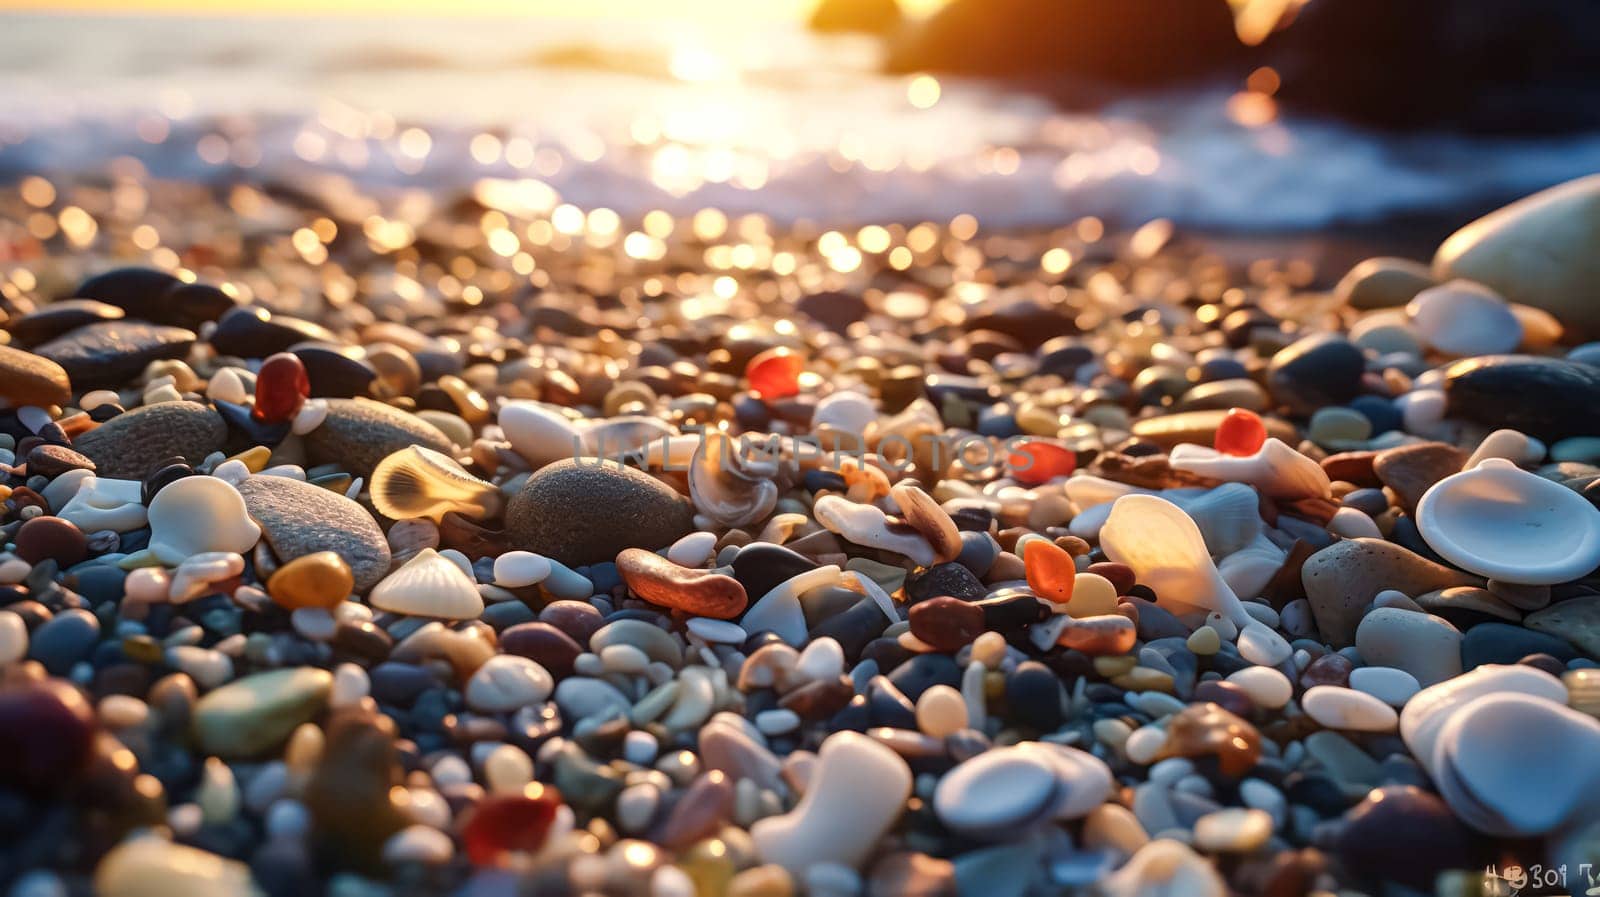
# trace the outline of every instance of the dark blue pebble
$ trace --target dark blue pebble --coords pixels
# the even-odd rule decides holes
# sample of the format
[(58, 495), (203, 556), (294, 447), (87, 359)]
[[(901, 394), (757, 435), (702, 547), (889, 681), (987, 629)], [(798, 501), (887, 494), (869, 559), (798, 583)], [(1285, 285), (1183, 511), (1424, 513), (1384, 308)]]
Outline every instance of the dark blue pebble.
[(73, 589), (95, 604), (120, 601), (124, 594), (124, 582), (127, 574), (115, 566), (101, 563), (86, 563), (70, 570), (67, 582)]
[(383, 703), (403, 705), (411, 705), (421, 693), (438, 685), (435, 675), (427, 667), (397, 662), (383, 662), (369, 670), (370, 690), (374, 698)]
[(1019, 665), (1006, 680), (1005, 687), (1006, 702), (1012, 717), (1018, 722), (1040, 732), (1053, 732), (1063, 724), (1065, 719), (1061, 705), (1061, 685), (1055, 673), (1048, 667), (1035, 661), (1025, 661)]
[(1468, 629), (1462, 642), (1461, 649), (1463, 669), (1469, 671), (1483, 664), (1514, 664), (1527, 655), (1541, 653), (1551, 655), (1564, 663), (1577, 656), (1571, 645), (1559, 637), (1504, 623), (1484, 623)]
[(843, 476), (832, 471), (818, 469), (805, 472), (801, 482), (805, 489), (812, 493), (817, 493), (825, 490), (839, 492), (847, 491), (847, 484)]
[(954, 688), (959, 688), (963, 670), (951, 656), (938, 653), (927, 653), (914, 656), (894, 668), (887, 679), (914, 703), (927, 689), (937, 684), (949, 685)]
[(868, 684), (866, 694), (872, 725), (913, 730), (917, 728), (914, 702), (887, 677), (881, 675), (872, 677)]
[(480, 618), (498, 631), (517, 624), (536, 621), (537, 617), (534, 611), (519, 601), (503, 601), (489, 605)]
[(810, 631), (812, 638), (831, 637), (838, 641), (846, 658), (852, 661), (859, 656), (868, 643), (882, 634), (889, 622), (874, 600), (870, 598), (861, 598), (849, 609), (829, 617)]
[(92, 614), (83, 610), (68, 610), (56, 616), (31, 634), (28, 656), (38, 661), (53, 675), (66, 675), (74, 664), (87, 658), (100, 635), (100, 623)]
[(1373, 435), (1379, 435), (1387, 432), (1402, 429), (1404, 419), (1392, 400), (1380, 396), (1368, 394), (1357, 397), (1350, 402), (1349, 407), (1368, 419), (1372, 426)]

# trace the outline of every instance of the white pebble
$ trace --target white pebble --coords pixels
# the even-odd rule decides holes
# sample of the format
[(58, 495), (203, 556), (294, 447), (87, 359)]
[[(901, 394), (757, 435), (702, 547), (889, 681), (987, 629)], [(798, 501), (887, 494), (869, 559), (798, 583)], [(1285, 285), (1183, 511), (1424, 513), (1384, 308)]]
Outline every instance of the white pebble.
[(511, 794), (518, 793), (533, 780), (534, 767), (532, 760), (525, 751), (513, 745), (503, 744), (490, 751), (483, 764), (486, 788), (493, 794)]
[(1406, 671), (1390, 667), (1374, 666), (1358, 668), (1352, 671), (1349, 677), (1350, 687), (1373, 696), (1394, 707), (1403, 707), (1422, 687), (1414, 676)]
[(1302, 706), (1308, 716), (1326, 728), (1355, 731), (1382, 732), (1392, 731), (1397, 726), (1398, 716), (1394, 708), (1370, 694), (1343, 687), (1322, 685), (1309, 688), (1302, 697)]
[(625, 788), (616, 798), (616, 816), (619, 828), (626, 834), (640, 834), (647, 828), (653, 819), (660, 805), (660, 790), (650, 783), (639, 783)]
[(1228, 808), (1203, 815), (1195, 822), (1194, 831), (1196, 845), (1207, 851), (1247, 852), (1255, 850), (1264, 844), (1271, 835), (1273, 828), (1272, 817), (1264, 811), (1256, 809)]
[(450, 836), (426, 825), (414, 824), (403, 829), (388, 839), (383, 846), (382, 856), (385, 862), (395, 864), (411, 862), (429, 864), (442, 864), (448, 862), (454, 854), (454, 845)]
[(533, 660), (515, 655), (497, 654), (485, 661), (469, 679), (464, 689), (464, 698), (467, 704), (475, 710), (492, 713), (512, 711), (522, 707), (540, 703), (549, 697), (555, 686), (552, 676), (540, 665)]
[(521, 588), (537, 584), (547, 578), (551, 571), (551, 563), (547, 558), (535, 553), (517, 550), (506, 552), (495, 559), (493, 568), (495, 584), (510, 589)]
[(844, 656), (842, 648), (836, 640), (830, 637), (823, 637), (810, 642), (800, 654), (796, 667), (796, 673), (805, 681), (823, 681), (835, 679), (843, 674)]
[(1293, 651), (1289, 643), (1275, 632), (1259, 622), (1252, 621), (1244, 627), (1238, 638), (1237, 646), (1241, 655), (1252, 663), (1264, 666), (1276, 666), (1290, 657)]
[(195, 792), (195, 799), (201, 811), (204, 825), (220, 825), (229, 823), (237, 816), (241, 800), (239, 789), (232, 770), (224, 761), (212, 756), (205, 761), (200, 783)]
[(353, 663), (342, 663), (335, 669), (333, 685), (329, 697), (330, 706), (336, 708), (354, 707), (370, 693), (370, 678), (365, 670)]
[(920, 696), (915, 705), (915, 714), (918, 727), (924, 734), (936, 738), (943, 738), (968, 727), (968, 716), (966, 702), (962, 694), (948, 685), (938, 684), (930, 687)]
[(1238, 671), (1226, 677), (1227, 681), (1242, 688), (1256, 705), (1265, 709), (1277, 709), (1285, 706), (1293, 695), (1293, 685), (1283, 673), (1271, 667), (1257, 666)]
[(292, 421), (291, 430), (293, 434), (302, 436), (312, 431), (322, 424), (329, 412), (329, 408), (325, 400), (319, 398), (307, 399)]
[(745, 630), (738, 625), (729, 621), (700, 617), (695, 617), (688, 620), (687, 627), (690, 632), (709, 643), (734, 644), (742, 644), (748, 636)]
[(29, 645), (29, 634), (24, 620), (18, 613), (8, 610), (0, 610), (0, 666), (13, 664), (26, 657)]
[(1167, 742), (1167, 732), (1156, 726), (1143, 726), (1132, 733), (1124, 743), (1124, 751), (1129, 760), (1140, 765), (1146, 765), (1152, 762)]
[(717, 538), (714, 533), (702, 531), (688, 534), (678, 540), (668, 549), (666, 558), (674, 563), (685, 567), (700, 568), (710, 559), (716, 546)]
[(637, 729), (630, 732), (625, 736), (623, 746), (623, 757), (629, 762), (641, 766), (647, 766), (655, 760), (659, 750), (659, 744), (655, 736), (646, 731)]

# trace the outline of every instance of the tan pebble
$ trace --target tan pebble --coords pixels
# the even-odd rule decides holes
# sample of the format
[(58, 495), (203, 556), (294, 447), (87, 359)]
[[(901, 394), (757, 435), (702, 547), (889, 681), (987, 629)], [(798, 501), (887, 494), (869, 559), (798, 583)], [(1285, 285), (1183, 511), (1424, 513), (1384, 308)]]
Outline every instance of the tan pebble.
[(935, 738), (944, 738), (968, 726), (968, 714), (965, 700), (960, 692), (950, 686), (941, 684), (930, 687), (918, 698), (915, 709), (918, 728), (925, 734)]
[(278, 569), (268, 581), (267, 590), (275, 603), (291, 611), (303, 608), (333, 608), (346, 599), (354, 589), (353, 573), (347, 562), (336, 552), (322, 551), (295, 558)]
[(1070, 599), (1066, 607), (1067, 613), (1076, 618), (1106, 615), (1115, 613), (1117, 605), (1116, 589), (1109, 580), (1097, 574), (1089, 573), (1081, 573), (1076, 576)]

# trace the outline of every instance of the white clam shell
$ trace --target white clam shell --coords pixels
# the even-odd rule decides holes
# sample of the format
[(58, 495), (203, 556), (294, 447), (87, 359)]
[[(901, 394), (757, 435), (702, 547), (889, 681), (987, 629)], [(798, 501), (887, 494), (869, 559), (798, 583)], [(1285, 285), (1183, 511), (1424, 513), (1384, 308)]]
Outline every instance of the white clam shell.
[(142, 483), (135, 481), (90, 476), (84, 480), (78, 489), (60, 510), (59, 515), (87, 533), (107, 529), (122, 533), (139, 529), (148, 524), (148, 513), (142, 502)]
[(818, 523), (852, 543), (902, 554), (921, 566), (931, 566), (938, 561), (932, 546), (918, 533), (908, 528), (903, 531), (892, 529), (884, 512), (872, 505), (856, 503), (837, 495), (824, 495), (816, 500), (812, 510)]
[(399, 568), (388, 575), (371, 590), (367, 600), (374, 608), (402, 615), (458, 620), (475, 619), (483, 612), (484, 604), (477, 588), (457, 564), (432, 548), (425, 548)]
[(1264, 534), (1260, 534), (1247, 546), (1223, 558), (1218, 565), (1218, 572), (1236, 595), (1251, 598), (1259, 596), (1271, 579), (1281, 567), (1287, 556), (1286, 552), (1270, 541)]
[(1567, 690), (1562, 681), (1540, 670), (1524, 665), (1486, 665), (1424, 689), (1410, 698), (1400, 716), (1400, 734), (1407, 746), (1422, 765), (1432, 773), (1432, 759), (1442, 730), (1451, 717), (1464, 706), (1485, 695), (1501, 693), (1525, 694), (1564, 704), (1567, 700)]
[(189, 476), (175, 481), (158, 492), (148, 507), (148, 520), (152, 531), (150, 546), (152, 553), (164, 564), (176, 566), (191, 556), (208, 552), (228, 552), (244, 555), (253, 549), (260, 536), (260, 529), (250, 517), (242, 497), (236, 488), (223, 480), (210, 476)]
[(1260, 516), (1258, 496), (1254, 489), (1242, 483), (1227, 483), (1216, 488), (1198, 492), (1188, 489), (1168, 491), (1163, 495), (1180, 507), (1193, 519), (1200, 530), (1209, 551), (1215, 556), (1231, 554), (1247, 546), (1261, 533), (1263, 522)]
[(778, 473), (778, 461), (751, 455), (745, 446), (739, 444), (725, 433), (708, 433), (691, 460), (687, 476), (690, 495), (696, 510), (725, 527), (737, 527), (760, 521), (770, 515), (776, 504), (779, 490), (773, 479)]
[(1600, 779), (1600, 721), (1550, 700), (1517, 693), (1499, 693), (1479, 697), (1457, 709), (1438, 735), (1432, 766), (1444, 797), (1460, 815), (1476, 828), (1498, 836), (1529, 836), (1545, 834), (1560, 826), (1577, 810)]
[(1241, 627), (1252, 620), (1214, 565), (1198, 527), (1182, 509), (1166, 499), (1147, 495), (1129, 495), (1118, 499), (1100, 533), (1100, 543), (1108, 559), (1128, 566), (1134, 570), (1138, 580), (1155, 590), (1159, 603), (1173, 607), (1176, 612), (1186, 612), (1196, 607), (1219, 612)]
[(1198, 444), (1181, 444), (1170, 452), (1170, 463), (1172, 467), (1221, 480), (1252, 485), (1270, 497), (1290, 500), (1325, 497), (1331, 493), (1331, 482), (1319, 464), (1276, 438), (1268, 438), (1254, 455), (1246, 456), (1231, 456)]
[(1424, 539), (1438, 554), (1465, 570), (1505, 582), (1534, 585), (1555, 584), (1577, 579), (1600, 566), (1600, 511), (1571, 489), (1520, 469), (1507, 460), (1489, 457), (1474, 468), (1445, 478), (1426, 491), (1417, 508), (1417, 525)]

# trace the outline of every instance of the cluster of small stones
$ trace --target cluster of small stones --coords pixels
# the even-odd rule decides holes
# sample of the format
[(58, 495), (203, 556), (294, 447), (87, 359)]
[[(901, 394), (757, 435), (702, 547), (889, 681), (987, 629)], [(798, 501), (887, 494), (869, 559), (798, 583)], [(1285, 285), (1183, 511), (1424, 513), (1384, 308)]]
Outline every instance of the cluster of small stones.
[[(12, 896), (578, 894), (726, 897), (1056, 894), (1298, 897), (1314, 892), (1478, 894), (1483, 867), (1591, 860), (1600, 840), (1579, 799), (1600, 776), (1600, 591), (1586, 569), (1556, 584), (1479, 577), (1438, 557), (1414, 519), (1420, 496), (1480, 454), (1507, 459), (1592, 501), (1600, 467), (1600, 348), (1575, 343), (1555, 316), (1395, 260), (1367, 263), (1331, 290), (1307, 264), (1232, 266), (1151, 228), (1112, 238), (1093, 220), (1053, 232), (982, 235), (967, 222), (821, 234), (719, 215), (618, 224), (526, 214), (507, 185), (447, 201), (238, 186), (226, 195), (115, 171), (109, 186), (0, 188), (0, 458), (6, 476), (0, 542), (0, 877)], [(863, 453), (740, 456), (729, 438), (751, 433), (862, 443)], [(649, 472), (572, 458), (610, 445), (637, 449)], [(1500, 701), (1470, 719), (1446, 710), (1472, 699)], [(1584, 505), (1558, 525), (1594, 528)]]

